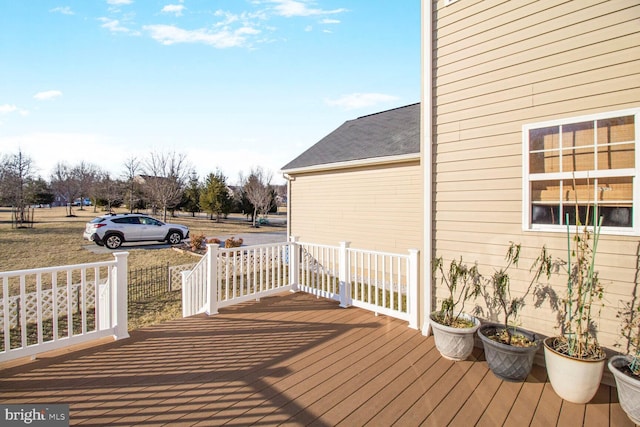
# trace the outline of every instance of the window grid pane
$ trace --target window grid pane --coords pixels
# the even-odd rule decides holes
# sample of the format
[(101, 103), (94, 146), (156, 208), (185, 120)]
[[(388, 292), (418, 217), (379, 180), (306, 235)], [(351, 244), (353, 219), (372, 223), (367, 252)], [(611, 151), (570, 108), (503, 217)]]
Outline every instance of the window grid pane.
[[(529, 130), (529, 174), (561, 174), (566, 177), (572, 176), (574, 172), (586, 172), (609, 171), (635, 168), (635, 115), (567, 124)], [(615, 177), (583, 179), (558, 179), (530, 181), (530, 211), (532, 224), (552, 224), (561, 225), (565, 223), (565, 215), (568, 214), (570, 223), (574, 224), (578, 215), (582, 224), (594, 222), (591, 217), (594, 209), (598, 209), (598, 215), (603, 217), (603, 226), (632, 227), (633, 195), (633, 176)]]

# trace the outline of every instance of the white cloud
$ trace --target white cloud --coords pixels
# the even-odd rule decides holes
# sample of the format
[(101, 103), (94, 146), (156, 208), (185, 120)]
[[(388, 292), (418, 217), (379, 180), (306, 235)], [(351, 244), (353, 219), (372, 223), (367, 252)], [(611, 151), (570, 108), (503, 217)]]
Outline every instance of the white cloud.
[(171, 5), (166, 5), (162, 8), (161, 12), (166, 13), (172, 13), (176, 15), (177, 16), (182, 16), (182, 13), (185, 8), (185, 6), (181, 4), (180, 5), (176, 5), (170, 4)]
[(261, 32), (254, 28), (245, 26), (235, 30), (224, 29), (214, 32), (205, 29), (187, 30), (171, 25), (149, 25), (142, 28), (149, 32), (152, 38), (163, 44), (168, 45), (183, 43), (200, 43), (212, 46), (216, 48), (225, 48), (245, 46), (247, 43), (246, 35), (255, 35)]
[(1, 106), (0, 104), (0, 114), (8, 114), (14, 112), (18, 110), (18, 107), (15, 105), (6, 104), (2, 104)]
[(116, 6), (119, 5), (128, 5), (133, 3), (133, 0), (107, 0), (107, 4)]
[(36, 93), (33, 98), (37, 100), (51, 100), (56, 98), (62, 96), (62, 92), (58, 90), (48, 90), (50, 91), (45, 91)]
[(303, 16), (313, 16), (335, 14), (346, 12), (348, 9), (342, 8), (330, 10), (326, 10), (309, 7), (307, 1), (289, 0), (269, 0), (269, 3), (275, 4), (274, 10), (278, 15), (286, 17)]
[(333, 19), (329, 19), (325, 18), (320, 21), (321, 24), (339, 24), (342, 22), (339, 20)]
[(55, 13), (59, 13), (67, 15), (74, 15), (74, 13), (69, 6), (65, 6), (63, 7), (58, 7), (51, 9), (50, 8), (50, 12)]
[(128, 28), (121, 25), (119, 20), (107, 18), (105, 17), (101, 17), (97, 19), (103, 23), (100, 27), (102, 27), (107, 29), (112, 32), (116, 32), (131, 33), (132, 31)]
[[(0, 135), (0, 145), (9, 152), (20, 150), (33, 159), (35, 166), (44, 177), (48, 177), (57, 163), (62, 162), (72, 165), (95, 158), (95, 153), (100, 151), (100, 159), (99, 166), (112, 173), (115, 177), (122, 171), (123, 157), (122, 153), (126, 151), (132, 155), (139, 155), (143, 152), (135, 152), (128, 148), (120, 146), (110, 138), (100, 134), (80, 133), (33, 132), (25, 134), (4, 137)], [(109, 150), (104, 150), (105, 145), (114, 148)]]
[(345, 95), (337, 99), (330, 100), (330, 99), (325, 100), (325, 103), (330, 106), (335, 106), (350, 110), (374, 106), (381, 103), (385, 103), (398, 100), (395, 96), (377, 93), (355, 93), (353, 94)]

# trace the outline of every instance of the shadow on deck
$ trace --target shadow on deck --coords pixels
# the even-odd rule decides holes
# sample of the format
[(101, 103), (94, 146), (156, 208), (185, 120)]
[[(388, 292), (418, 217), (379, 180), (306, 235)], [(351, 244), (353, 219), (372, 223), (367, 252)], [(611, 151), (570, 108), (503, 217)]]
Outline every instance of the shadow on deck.
[(536, 367), (525, 383), (501, 382), (489, 371), (480, 348), (476, 349), (471, 360), (455, 363), (441, 358), (434, 346), (432, 337), (426, 338), (403, 322), (354, 308), (342, 309), (334, 302), (299, 293), (287, 293), (225, 309), (214, 317), (198, 316), (173, 321), (131, 332), (131, 339), (106, 342), (86, 348), (46, 354), (36, 360), (0, 366), (0, 402), (4, 404), (33, 403), (70, 403), (71, 425), (280, 425), (350, 426), (473, 425), (570, 425), (621, 426), (632, 425), (618, 404), (616, 389), (602, 385), (597, 395), (587, 406), (563, 402), (552, 390), (543, 368)]

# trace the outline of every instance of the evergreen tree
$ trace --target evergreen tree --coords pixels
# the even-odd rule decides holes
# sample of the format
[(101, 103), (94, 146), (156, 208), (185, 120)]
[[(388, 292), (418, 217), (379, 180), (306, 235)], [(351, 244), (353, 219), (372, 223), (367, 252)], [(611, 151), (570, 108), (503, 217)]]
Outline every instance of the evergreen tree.
[(210, 214), (210, 218), (213, 219), (213, 215), (216, 214), (216, 220), (219, 221), (221, 215), (225, 215), (229, 213), (232, 205), (226, 182), (226, 178), (219, 169), (215, 174), (211, 172), (207, 177), (204, 186), (200, 194), (200, 204), (201, 208)]

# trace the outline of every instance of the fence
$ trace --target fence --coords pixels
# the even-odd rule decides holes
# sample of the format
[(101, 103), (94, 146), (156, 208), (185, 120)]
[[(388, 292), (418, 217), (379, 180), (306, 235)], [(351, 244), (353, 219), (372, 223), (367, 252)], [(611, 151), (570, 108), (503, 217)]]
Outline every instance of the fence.
[(129, 303), (147, 301), (151, 299), (160, 298), (164, 297), (174, 291), (180, 290), (181, 286), (181, 272), (192, 269), (196, 264), (189, 264), (177, 266), (171, 266), (167, 263), (161, 265), (142, 267), (128, 270), (128, 299)]
[(127, 326), (127, 252), (118, 252), (114, 254), (115, 260), (86, 264), (4, 272), (0, 273), (1, 290), (0, 307), (1, 317), (0, 346), (0, 361), (5, 361), (112, 335), (118, 339), (128, 337)]
[(183, 316), (188, 316), (204, 312), (211, 314), (217, 313), (218, 308), (286, 290), (298, 290), (338, 301), (344, 308), (352, 305), (407, 321), (412, 328), (418, 328), (418, 250), (410, 250), (408, 255), (353, 249), (349, 248), (347, 242), (337, 246), (292, 242), (279, 244), (229, 249), (219, 249), (217, 245), (209, 245), (207, 254), (193, 270), (183, 273)]

